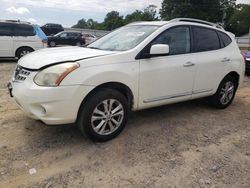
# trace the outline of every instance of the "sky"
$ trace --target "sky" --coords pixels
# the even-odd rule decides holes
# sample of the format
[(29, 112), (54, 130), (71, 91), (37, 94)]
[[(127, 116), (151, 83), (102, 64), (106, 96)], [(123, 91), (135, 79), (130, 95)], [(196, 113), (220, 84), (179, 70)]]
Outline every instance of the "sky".
[[(99, 22), (102, 22), (106, 14), (110, 11), (114, 10), (119, 11), (121, 15), (126, 15), (136, 10), (136, 9), (141, 10), (147, 7), (148, 5), (153, 4), (160, 8), (162, 0), (106, 0), (108, 1), (100, 0), (40, 0), (0, 0), (0, 19), (19, 19), (23, 21), (28, 21), (37, 24), (42, 25), (46, 23), (59, 23), (66, 27), (70, 27), (78, 22), (77, 21), (83, 18), (87, 19), (91, 18)], [(243, 3), (250, 4), (250, 0), (237, 0), (237, 3)]]

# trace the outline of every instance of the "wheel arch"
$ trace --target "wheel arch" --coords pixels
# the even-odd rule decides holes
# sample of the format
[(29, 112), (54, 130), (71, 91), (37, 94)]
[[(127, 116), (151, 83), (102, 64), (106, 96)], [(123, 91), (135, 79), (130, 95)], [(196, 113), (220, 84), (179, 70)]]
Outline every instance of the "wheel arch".
[(106, 89), (113, 89), (118, 91), (125, 96), (128, 101), (129, 107), (129, 109), (133, 109), (132, 108), (134, 104), (134, 96), (132, 90), (126, 85), (120, 82), (108, 82), (101, 84), (97, 86), (86, 95), (86, 96), (83, 100), (78, 111), (78, 114), (80, 110), (84, 105), (89, 98), (93, 96), (93, 94), (99, 91), (99, 90)]
[(17, 48), (15, 52), (15, 54), (16, 58), (18, 54), (17, 54), (20, 49), (24, 48), (28, 48), (32, 50), (33, 51), (35, 51), (32, 47), (28, 46), (21, 46)]
[(240, 77), (240, 73), (239, 75), (236, 71), (232, 71), (228, 73), (223, 79), (227, 77), (227, 76), (231, 76), (235, 78), (237, 81), (237, 87), (239, 85)]

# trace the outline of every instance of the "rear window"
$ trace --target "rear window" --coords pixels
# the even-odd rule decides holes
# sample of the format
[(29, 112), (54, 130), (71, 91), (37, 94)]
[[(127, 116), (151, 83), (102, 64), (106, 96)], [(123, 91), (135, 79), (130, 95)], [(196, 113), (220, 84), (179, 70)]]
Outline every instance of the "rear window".
[(14, 28), (14, 35), (17, 36), (35, 36), (35, 32), (33, 26), (24, 24), (16, 24)]
[(215, 30), (205, 28), (201, 27), (193, 27), (194, 45), (195, 52), (199, 52), (215, 50), (220, 49), (220, 42), (217, 34)]
[(220, 38), (221, 42), (221, 46), (222, 48), (228, 46), (232, 41), (230, 37), (226, 34), (221, 32), (218, 32), (218, 34)]
[(6, 23), (0, 23), (0, 36), (13, 36), (13, 29), (12, 24)]

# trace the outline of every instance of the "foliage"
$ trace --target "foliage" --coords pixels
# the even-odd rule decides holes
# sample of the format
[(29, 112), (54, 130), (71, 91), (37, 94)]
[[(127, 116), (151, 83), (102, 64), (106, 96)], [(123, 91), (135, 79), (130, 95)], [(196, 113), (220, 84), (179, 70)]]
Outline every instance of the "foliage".
[[(218, 22), (223, 24), (226, 29), (234, 33), (238, 36), (248, 33), (250, 24), (250, 5), (236, 5), (236, 0), (172, 0), (162, 0), (162, 6), (160, 10), (160, 15), (162, 20), (168, 20), (179, 17), (186, 17), (200, 19), (208, 21), (217, 23)], [(122, 26), (129, 23), (137, 21), (149, 21), (160, 20), (157, 16), (157, 7), (154, 5), (150, 5), (142, 10), (136, 10), (130, 14), (129, 14), (124, 17), (117, 11), (112, 11), (106, 14), (104, 21), (100, 23), (91, 19), (86, 20), (84, 19), (79, 20), (77, 24), (72, 27), (76, 28), (93, 29), (112, 30)]]
[(184, 17), (200, 19), (209, 21), (214, 22), (222, 22), (223, 20), (223, 13), (226, 7), (227, 8), (232, 2), (236, 0), (181, 0), (163, 0), (162, 4), (162, 8), (160, 10), (161, 19), (168, 20), (179, 17)]
[(100, 23), (97, 22), (92, 19), (88, 19), (87, 21), (84, 19), (79, 20), (77, 24), (71, 27), (75, 28), (90, 29), (95, 29), (112, 30), (122, 26), (129, 23), (137, 21), (151, 21), (158, 20), (157, 13), (157, 7), (154, 5), (150, 5), (143, 10), (144, 11), (136, 10), (132, 13), (127, 15), (125, 18), (119, 14), (120, 13), (116, 11), (112, 11), (108, 13), (107, 14), (105, 17), (104, 22)]
[(121, 15), (120, 17), (119, 12), (115, 11), (112, 11), (108, 13), (107, 14), (105, 18), (103, 23), (104, 25), (104, 27), (105, 29), (110, 31), (115, 29), (124, 25), (123, 15), (122, 17)]
[(228, 22), (226, 29), (236, 34), (236, 36), (240, 36), (248, 33), (250, 28), (250, 5), (238, 5), (236, 9)]

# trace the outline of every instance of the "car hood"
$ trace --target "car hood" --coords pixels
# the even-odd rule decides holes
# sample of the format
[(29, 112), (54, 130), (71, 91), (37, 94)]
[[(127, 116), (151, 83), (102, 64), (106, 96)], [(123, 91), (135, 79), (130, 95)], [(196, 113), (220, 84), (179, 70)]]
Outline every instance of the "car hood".
[(79, 47), (58, 47), (56, 48), (49, 48), (36, 51), (22, 57), (18, 62), (19, 65), (26, 68), (33, 69), (39, 69), (45, 66), (46, 66), (57, 63), (70, 61), (69, 62), (86, 59), (112, 54), (116, 53), (111, 51), (106, 51), (94, 49)]

